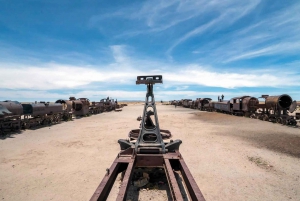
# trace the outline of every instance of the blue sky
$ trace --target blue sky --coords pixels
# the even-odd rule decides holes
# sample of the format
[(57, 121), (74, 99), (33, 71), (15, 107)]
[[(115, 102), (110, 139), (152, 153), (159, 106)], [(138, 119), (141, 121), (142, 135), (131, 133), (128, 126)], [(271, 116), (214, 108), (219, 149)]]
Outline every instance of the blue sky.
[(109, 1), (47, 0), (0, 0), (0, 99), (5, 99), (24, 101), (68, 99), (69, 96), (84, 97), (94, 100), (109, 96), (122, 100), (143, 100), (145, 95), (145, 86), (135, 86), (136, 75), (163, 74), (164, 84), (155, 86), (155, 95), (157, 100), (166, 100), (187, 98), (208, 97), (216, 99), (218, 95), (225, 94), (225, 100), (235, 96), (250, 95), (258, 97), (262, 94), (277, 95), (284, 93), (290, 94), (293, 99), (300, 100), (300, 1), (264, 0), (212, 0), (208, 1), (192, 0)]

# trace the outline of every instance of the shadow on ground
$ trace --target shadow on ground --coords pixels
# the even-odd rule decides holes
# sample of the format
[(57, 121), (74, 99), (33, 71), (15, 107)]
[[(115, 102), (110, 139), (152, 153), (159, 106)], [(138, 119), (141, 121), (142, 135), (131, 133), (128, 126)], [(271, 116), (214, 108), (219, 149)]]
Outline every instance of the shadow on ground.
[[(223, 126), (221, 130), (217, 132), (216, 131), (216, 135), (229, 136), (241, 138), (247, 141), (252, 141), (256, 147), (268, 149), (273, 151), (286, 154), (295, 157), (300, 158), (300, 138), (299, 127), (292, 127), (281, 125), (274, 123), (261, 121), (256, 119), (250, 119), (245, 117), (241, 117), (219, 113), (211, 112), (197, 112), (191, 117), (202, 121), (206, 123), (213, 124), (217, 127), (219, 125)], [(224, 125), (227, 127), (224, 130)]]

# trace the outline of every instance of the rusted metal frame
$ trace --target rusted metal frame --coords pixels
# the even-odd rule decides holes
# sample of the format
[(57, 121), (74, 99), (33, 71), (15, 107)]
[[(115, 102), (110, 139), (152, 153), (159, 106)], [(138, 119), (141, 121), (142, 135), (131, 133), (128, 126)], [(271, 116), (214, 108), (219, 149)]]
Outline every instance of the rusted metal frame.
[(137, 154), (136, 157), (136, 161), (135, 166), (138, 167), (163, 167), (164, 162), (162, 154)]
[(164, 166), (169, 185), (173, 200), (179, 201), (183, 201), (183, 198), (180, 190), (175, 176), (169, 160), (170, 159), (164, 159)]
[(105, 177), (104, 177), (94, 193), (90, 201), (97, 201), (106, 200), (109, 194), (113, 184), (116, 178), (118, 173), (117, 171), (119, 167), (121, 164), (118, 162), (114, 161), (109, 170), (110, 171), (106, 173)]
[(118, 196), (116, 200), (119, 201), (124, 201), (126, 200), (127, 192), (129, 186), (129, 182), (130, 183), (133, 171), (134, 164), (134, 160), (132, 160), (128, 165), (124, 176), (122, 181), (121, 186), (119, 191)]
[[(129, 182), (131, 178), (134, 162), (135, 164), (135, 158), (131, 158), (125, 155), (117, 158), (115, 160), (104, 177), (94, 193), (90, 201), (99, 201), (106, 200), (109, 195), (109, 194), (118, 174), (122, 171), (121, 168), (122, 165), (128, 164), (127, 166), (125, 175), (122, 184), (123, 187), (123, 184), (126, 184), (124, 191), (122, 187), (122, 193), (120, 188), (120, 192), (125, 196), (124, 200), (126, 197), (126, 190), (127, 192)], [(124, 183), (124, 181), (128, 181), (126, 182)], [(128, 176), (129, 173), (129, 178)]]
[(119, 173), (118, 171), (122, 163), (118, 162), (117, 159), (113, 162), (113, 163), (97, 188), (92, 197), (90, 200), (91, 201), (99, 201), (106, 200), (116, 179), (118, 173)]
[(198, 186), (194, 179), (185, 162), (182, 157), (181, 159), (180, 157), (179, 162), (180, 166), (182, 175), (186, 186), (189, 192), (190, 193), (188, 193), (193, 201), (205, 201), (205, 199)]

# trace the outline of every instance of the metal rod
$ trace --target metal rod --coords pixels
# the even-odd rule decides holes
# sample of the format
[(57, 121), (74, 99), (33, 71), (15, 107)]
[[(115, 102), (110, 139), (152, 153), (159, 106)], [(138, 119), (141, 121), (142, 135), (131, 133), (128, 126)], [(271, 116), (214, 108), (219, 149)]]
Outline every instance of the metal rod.
[(116, 200), (119, 201), (124, 201), (126, 200), (127, 192), (129, 186), (129, 182), (130, 183), (133, 171), (134, 160), (128, 164), (123, 180), (119, 191), (118, 196)]
[(164, 159), (165, 165), (165, 170), (168, 181), (168, 182), (173, 199), (174, 200), (179, 201), (183, 201), (183, 198), (180, 190), (175, 176), (169, 160), (170, 159)]

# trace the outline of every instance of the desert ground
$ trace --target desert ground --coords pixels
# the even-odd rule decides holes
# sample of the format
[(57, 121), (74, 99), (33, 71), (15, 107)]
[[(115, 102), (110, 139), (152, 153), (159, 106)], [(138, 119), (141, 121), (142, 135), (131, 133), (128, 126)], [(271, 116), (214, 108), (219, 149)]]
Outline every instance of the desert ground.
[[(160, 128), (172, 131), (172, 139), (179, 139), (183, 141), (180, 150), (193, 176), (207, 201), (227, 201), (262, 200), (267, 201), (300, 200), (300, 129), (258, 120), (217, 113), (212, 113), (167, 105), (157, 104)], [(123, 112), (113, 112), (100, 114), (33, 130), (27, 130), (0, 140), (0, 200), (80, 200), (89, 200), (105, 174), (106, 168), (110, 167), (120, 149), (117, 140), (128, 138), (128, 132), (139, 127), (140, 122), (136, 120), (137, 116), (141, 115), (143, 107), (142, 103), (133, 103), (123, 108)], [(138, 192), (135, 200), (169, 200), (166, 196), (158, 197), (150, 192), (147, 199), (143, 199), (143, 192)]]

